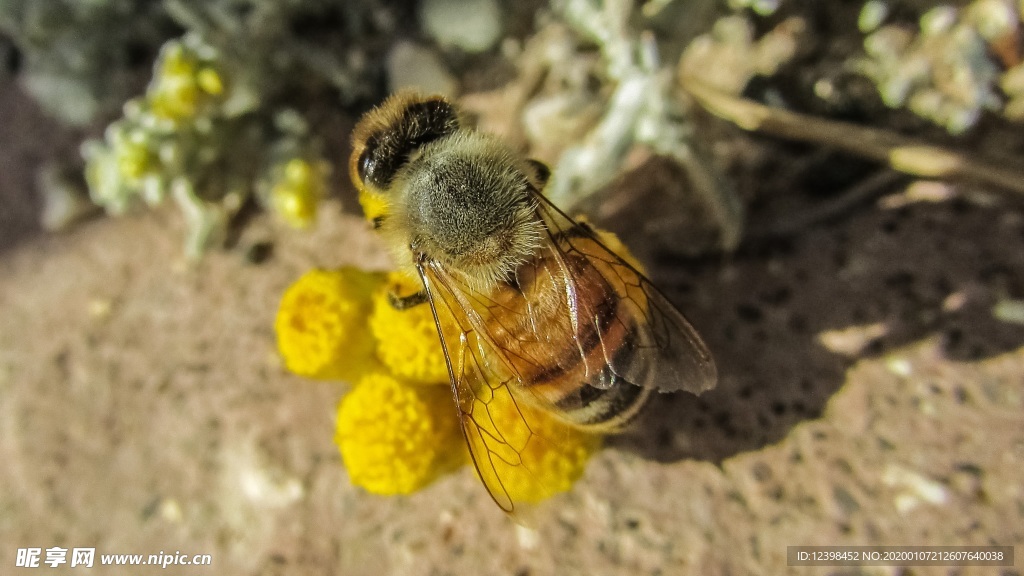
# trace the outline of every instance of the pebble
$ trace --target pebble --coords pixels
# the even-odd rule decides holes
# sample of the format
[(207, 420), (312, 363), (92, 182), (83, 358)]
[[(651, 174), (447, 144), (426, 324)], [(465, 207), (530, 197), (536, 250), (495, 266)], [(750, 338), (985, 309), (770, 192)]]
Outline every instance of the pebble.
[(498, 0), (424, 0), (421, 5), (420, 14), (422, 24), (426, 32), (442, 46), (458, 48), (468, 53), (479, 53), (487, 51), (495, 45), (501, 37), (503, 32), (502, 16)]
[(456, 95), (458, 87), (457, 81), (447, 69), (434, 50), (408, 41), (401, 41), (394, 46), (388, 55), (386, 65), (390, 92), (393, 93), (401, 89), (415, 89), (422, 92), (445, 95), (451, 97)]

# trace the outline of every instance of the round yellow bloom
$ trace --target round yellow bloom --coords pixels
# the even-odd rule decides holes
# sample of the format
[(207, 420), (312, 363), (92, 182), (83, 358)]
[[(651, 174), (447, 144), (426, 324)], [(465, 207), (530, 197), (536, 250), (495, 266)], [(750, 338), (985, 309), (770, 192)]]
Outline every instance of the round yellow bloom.
[(140, 132), (134, 132), (130, 131), (115, 140), (113, 149), (116, 159), (119, 174), (128, 182), (134, 182), (139, 180), (147, 173), (153, 170), (157, 163), (155, 154), (150, 150), (145, 138)]
[[(474, 420), (480, 428), (480, 434), (471, 431), (470, 441), (483, 453), (484, 445), (494, 456), (477, 459), (489, 461), (493, 466), (481, 465), (477, 472), (486, 485), (492, 488), (498, 504), (505, 508), (521, 503), (536, 503), (562, 492), (568, 491), (582, 475), (591, 456), (600, 448), (602, 436), (584, 432), (561, 421), (545, 411), (532, 407), (521, 401), (514, 402), (508, 388), (497, 388), (483, 400), (477, 400), (473, 406)], [(497, 437), (503, 439), (504, 443), (496, 442)]]
[(376, 365), (374, 340), (365, 325), (371, 308), (371, 294), (383, 283), (383, 275), (347, 267), (336, 271), (312, 270), (301, 277), (283, 295), (275, 323), (279, 349), (288, 369), (297, 374), (319, 379), (355, 380)]
[(353, 390), (343, 398), (338, 408), (336, 440), (352, 482), (372, 493), (383, 495), (409, 494), (426, 486), (443, 474), (453, 470), (466, 461), (466, 452), (457, 415), (449, 388), (411, 386), (383, 372), (366, 374)]
[(162, 51), (157, 64), (153, 80), (147, 91), (147, 97), (153, 114), (158, 117), (178, 121), (194, 118), (206, 99), (212, 96), (220, 96), (223, 91), (223, 81), (215, 69), (208, 65), (203, 65), (193, 51), (178, 42), (173, 41), (168, 43)]
[(316, 163), (300, 158), (292, 158), (280, 168), (271, 189), (271, 200), (276, 211), (292, 226), (298, 228), (306, 228), (315, 221), (317, 208), (321, 199), (326, 195), (329, 169), (325, 162)]
[(196, 77), (197, 84), (203, 91), (212, 96), (220, 96), (224, 91), (224, 84), (221, 76), (213, 67), (205, 67), (198, 70)]
[(377, 355), (381, 362), (396, 375), (416, 383), (427, 384), (449, 384), (449, 375), (433, 315), (429, 305), (425, 303), (402, 310), (394, 308), (389, 301), (389, 295), (393, 293), (404, 296), (423, 289), (420, 283), (399, 272), (393, 272), (388, 277), (388, 281), (373, 294), (373, 309), (369, 322), (370, 328), (377, 341)]

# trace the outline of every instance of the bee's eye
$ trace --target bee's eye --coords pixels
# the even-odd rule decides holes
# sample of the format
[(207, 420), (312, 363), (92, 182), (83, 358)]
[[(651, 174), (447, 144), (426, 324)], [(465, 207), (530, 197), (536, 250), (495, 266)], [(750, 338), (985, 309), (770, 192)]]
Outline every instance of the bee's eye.
[(409, 162), (412, 155), (423, 146), (454, 133), (459, 127), (458, 116), (452, 105), (440, 97), (420, 101), (414, 100), (403, 104), (398, 118), (390, 118), (366, 137), (354, 167), (356, 177), (361, 185), (371, 187), (380, 191), (386, 191), (396, 176)]
[(369, 175), (373, 173), (376, 163), (370, 148), (363, 151), (358, 160), (357, 167), (357, 175), (361, 182), (366, 183)]

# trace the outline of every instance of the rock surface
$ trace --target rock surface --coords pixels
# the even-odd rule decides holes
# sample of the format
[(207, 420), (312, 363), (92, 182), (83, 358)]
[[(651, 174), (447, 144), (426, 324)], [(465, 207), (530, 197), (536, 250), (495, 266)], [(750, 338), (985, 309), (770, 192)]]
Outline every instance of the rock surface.
[[(31, 126), (42, 121), (20, 95), (3, 88), (0, 124), (20, 122), (21, 136), (2, 141), (4, 229), (0, 235), (0, 487), (0, 571), (12, 571), (18, 547), (95, 547), (98, 554), (211, 554), (214, 567), (175, 570), (192, 574), (510, 574), (899, 574), (900, 569), (793, 568), (786, 565), (787, 545), (1024, 545), (1024, 327), (995, 321), (989, 310), (998, 299), (1024, 290), (1023, 220), (1011, 207), (964, 202), (915, 203), (892, 210), (871, 207), (788, 240), (749, 248), (724, 261), (656, 267), (654, 275), (707, 339), (720, 364), (721, 386), (699, 399), (683, 395), (660, 397), (635, 430), (608, 443), (573, 491), (536, 510), (535, 530), (519, 529), (497, 510), (470, 471), (465, 469), (408, 498), (376, 498), (350, 486), (332, 440), (334, 406), (345, 390), (341, 384), (313, 383), (284, 373), (276, 356), (271, 322), (284, 286), (310, 267), (350, 264), (384, 268), (388, 258), (361, 219), (328, 204), (314, 233), (289, 232), (257, 217), (232, 251), (214, 253), (192, 269), (180, 260), (181, 221), (174, 210), (91, 221), (57, 237), (32, 232), (38, 206), (31, 198), (32, 171), (53, 142)], [(828, 349), (821, 334), (863, 326), (867, 345)], [(244, 246), (274, 237), (274, 251), (262, 265), (246, 263)], [(96, 574), (137, 574), (137, 568), (94, 567)], [(949, 574), (951, 567), (913, 568), (913, 574)], [(956, 574), (999, 574), (994, 568), (964, 568)]]

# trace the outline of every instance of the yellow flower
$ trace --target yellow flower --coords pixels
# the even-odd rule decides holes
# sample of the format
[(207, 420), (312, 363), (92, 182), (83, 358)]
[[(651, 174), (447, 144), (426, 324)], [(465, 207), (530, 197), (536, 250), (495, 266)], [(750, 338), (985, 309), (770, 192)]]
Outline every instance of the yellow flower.
[(275, 324), (279, 349), (288, 369), (297, 374), (319, 379), (354, 380), (375, 366), (376, 360), (374, 353), (374, 341), (365, 325), (371, 308), (371, 295), (383, 281), (383, 275), (347, 267), (335, 271), (312, 270), (295, 282), (283, 295)]
[[(478, 450), (478, 460), (490, 462), (492, 466), (481, 465), (477, 471), (485, 485), (491, 487), (498, 504), (507, 509), (513, 503), (536, 503), (562, 492), (568, 491), (582, 475), (591, 456), (599, 449), (602, 439), (600, 435), (587, 433), (564, 423), (545, 411), (529, 406), (525, 401), (514, 401), (508, 389), (500, 387), (473, 402), (474, 419), (480, 430), (479, 435), (471, 429), (470, 441)], [(484, 444), (493, 457), (479, 456), (485, 453)]]
[(329, 168), (325, 162), (311, 162), (302, 158), (292, 158), (279, 169), (271, 189), (271, 200), (276, 211), (292, 226), (298, 228), (305, 228), (314, 222), (319, 201), (326, 195)]
[(146, 195), (148, 179), (159, 179), (162, 167), (156, 150), (156, 139), (144, 129), (125, 120), (119, 120), (109, 126), (104, 141), (90, 140), (83, 144), (82, 153), (85, 160), (84, 174), (92, 199), (112, 213), (122, 213), (128, 209), (134, 197), (141, 194), (147, 202), (154, 203), (160, 199), (158, 194)]
[(194, 53), (179, 42), (172, 41), (166, 44), (159, 58), (152, 83), (147, 91), (147, 96), (153, 115), (173, 121), (178, 121), (194, 118), (198, 113), (200, 108), (208, 98), (223, 94), (223, 80), (212, 66), (202, 63)]
[(421, 283), (398, 271), (388, 275), (388, 281), (373, 294), (373, 309), (369, 322), (370, 328), (377, 341), (377, 354), (382, 363), (396, 375), (416, 383), (429, 384), (449, 384), (449, 375), (433, 315), (427, 303), (399, 311), (390, 304), (388, 296), (392, 293), (405, 296), (422, 289)]
[(408, 494), (423, 488), (443, 474), (453, 470), (466, 461), (466, 453), (457, 415), (449, 389), (442, 387), (411, 386), (384, 372), (374, 372), (364, 376), (353, 390), (343, 398), (338, 408), (336, 440), (352, 482), (372, 493), (383, 495)]
[(196, 81), (201, 90), (212, 96), (220, 96), (224, 91), (224, 86), (222, 76), (213, 68), (208, 66), (199, 69), (196, 75)]
[(129, 130), (114, 141), (113, 151), (115, 155), (119, 173), (126, 182), (136, 182), (153, 169), (157, 164), (156, 156), (149, 148), (144, 134), (138, 130)]

